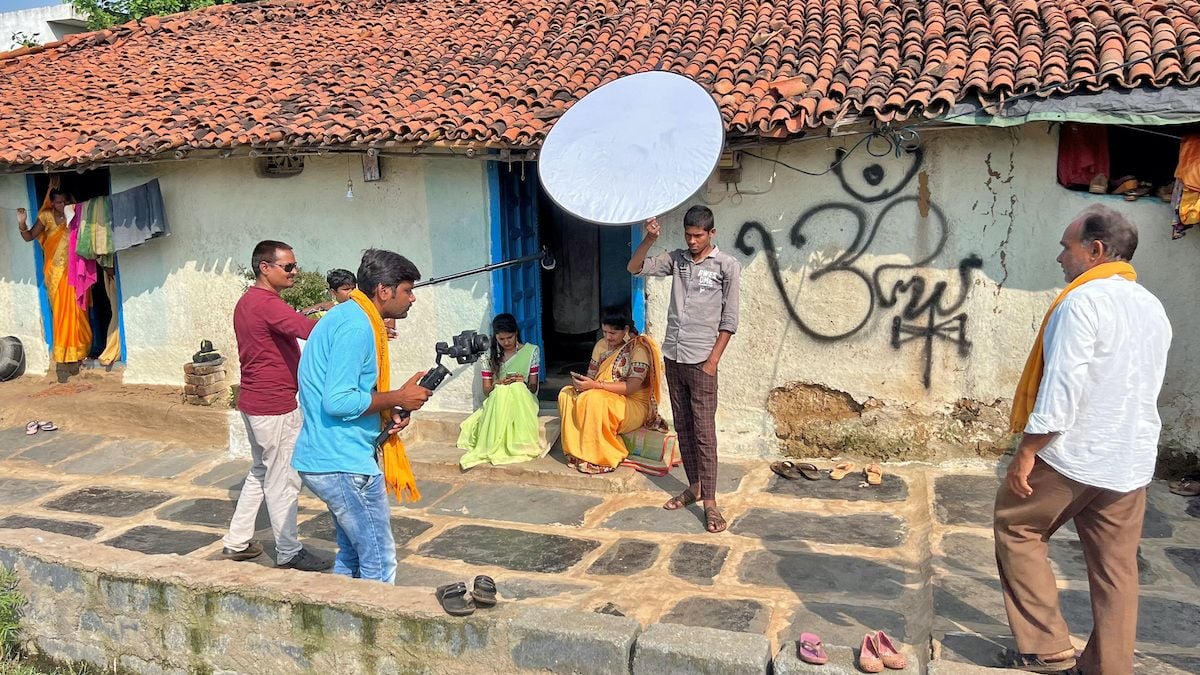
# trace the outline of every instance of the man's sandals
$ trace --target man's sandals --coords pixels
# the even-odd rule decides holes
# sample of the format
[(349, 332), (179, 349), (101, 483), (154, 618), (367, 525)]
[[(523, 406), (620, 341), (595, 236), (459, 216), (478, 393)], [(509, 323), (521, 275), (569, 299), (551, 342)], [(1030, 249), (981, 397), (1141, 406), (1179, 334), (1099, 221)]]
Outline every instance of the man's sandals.
[[(711, 533), (718, 533), (724, 531), (727, 527), (727, 523), (720, 511), (715, 507), (705, 507), (706, 530)], [(662, 507), (670, 511), (682, 509), (700, 500), (689, 488), (683, 492), (667, 501)]]

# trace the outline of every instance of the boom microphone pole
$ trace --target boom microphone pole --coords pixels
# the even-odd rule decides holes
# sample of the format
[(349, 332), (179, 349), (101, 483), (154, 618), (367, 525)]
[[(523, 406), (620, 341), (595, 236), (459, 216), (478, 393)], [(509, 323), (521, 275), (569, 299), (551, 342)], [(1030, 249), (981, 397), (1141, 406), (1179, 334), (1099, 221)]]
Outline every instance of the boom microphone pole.
[(527, 255), (516, 259), (495, 263), (488, 264), (481, 267), (456, 273), (442, 277), (434, 278), (414, 284), (413, 289), (446, 282), (473, 275), (528, 263), (536, 260), (545, 271), (553, 270), (556, 266), (556, 259), (547, 247), (543, 246), (539, 253)]

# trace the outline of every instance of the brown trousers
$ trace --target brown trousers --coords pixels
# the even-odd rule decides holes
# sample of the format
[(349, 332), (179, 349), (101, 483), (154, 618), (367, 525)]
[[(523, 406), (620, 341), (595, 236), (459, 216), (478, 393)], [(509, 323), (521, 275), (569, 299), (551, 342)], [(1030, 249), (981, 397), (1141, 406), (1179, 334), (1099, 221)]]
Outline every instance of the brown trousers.
[(682, 364), (664, 358), (668, 389), (672, 407), (674, 423), (681, 455), (689, 485), (700, 483), (700, 499), (715, 499), (718, 467), (715, 417), (717, 405), (717, 378), (702, 371), (702, 364)]
[(1094, 623), (1093, 630), (1078, 663), (1085, 675), (1128, 675), (1132, 673), (1138, 608), (1138, 579), (1137, 556), (1145, 510), (1146, 488), (1123, 494), (1082, 484), (1065, 477), (1038, 458), (1028, 480), (1034, 494), (1025, 500), (1018, 497), (1002, 484), (998, 492), (993, 513), (997, 563), (1010, 627), (1020, 652), (1030, 654), (1055, 654), (1071, 648), (1068, 628), (1060, 610), (1058, 591), (1048, 556), (1048, 540), (1066, 521), (1074, 520), (1086, 563)]

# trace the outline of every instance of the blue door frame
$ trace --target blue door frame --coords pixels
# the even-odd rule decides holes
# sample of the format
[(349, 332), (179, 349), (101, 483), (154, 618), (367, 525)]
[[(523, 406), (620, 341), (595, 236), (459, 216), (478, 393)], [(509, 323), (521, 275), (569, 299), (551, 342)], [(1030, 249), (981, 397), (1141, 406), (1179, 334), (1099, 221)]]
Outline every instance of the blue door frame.
[[(44, 337), (52, 359), (53, 353), (53, 320), (44, 275), (45, 257), (41, 245), (32, 246), (34, 252), (35, 276), (38, 291)], [(127, 352), (121, 285), (120, 265), (118, 256), (114, 256), (116, 306), (112, 309), (117, 313), (121, 352), (118, 362), (125, 363)], [(37, 191), (35, 175), (26, 173), (28, 198), (31, 208), (27, 211), (32, 214), (32, 219), (36, 219), (41, 203)], [(107, 193), (111, 194), (111, 178)]]
[[(537, 253), (540, 249), (538, 222), (538, 193), (540, 188), (534, 164), (519, 166), (510, 163), (487, 162), (491, 224), (491, 262), (497, 263)], [(525, 341), (544, 347), (542, 336), (542, 318), (541, 269), (536, 261), (505, 268), (492, 272), (493, 314), (510, 313), (516, 318), (521, 334)], [(545, 379), (545, 350), (541, 348), (540, 378)]]
[[(540, 249), (538, 218), (538, 204), (541, 190), (536, 164), (529, 162), (522, 166), (510, 163), (489, 161), (487, 167), (490, 213), (491, 262), (495, 263), (535, 253)], [(541, 272), (536, 262), (494, 271), (492, 275), (493, 314), (507, 312), (514, 314), (525, 340), (543, 346)], [(643, 277), (634, 276), (630, 288), (630, 304), (635, 324), (645, 330), (645, 286)], [(643, 233), (641, 223), (630, 226), (630, 253), (640, 245)], [(541, 349), (542, 377), (544, 381), (546, 352)]]

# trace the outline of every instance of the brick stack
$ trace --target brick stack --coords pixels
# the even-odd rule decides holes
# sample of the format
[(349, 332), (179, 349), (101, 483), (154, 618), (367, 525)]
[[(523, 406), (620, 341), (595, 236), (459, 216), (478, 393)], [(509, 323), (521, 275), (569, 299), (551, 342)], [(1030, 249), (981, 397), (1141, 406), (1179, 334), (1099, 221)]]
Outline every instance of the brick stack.
[(184, 392), (184, 401), (189, 404), (208, 406), (216, 402), (220, 402), (227, 398), (229, 385), (226, 379), (225, 360), (222, 356), (216, 360), (199, 363), (191, 362), (184, 364), (185, 383)]

